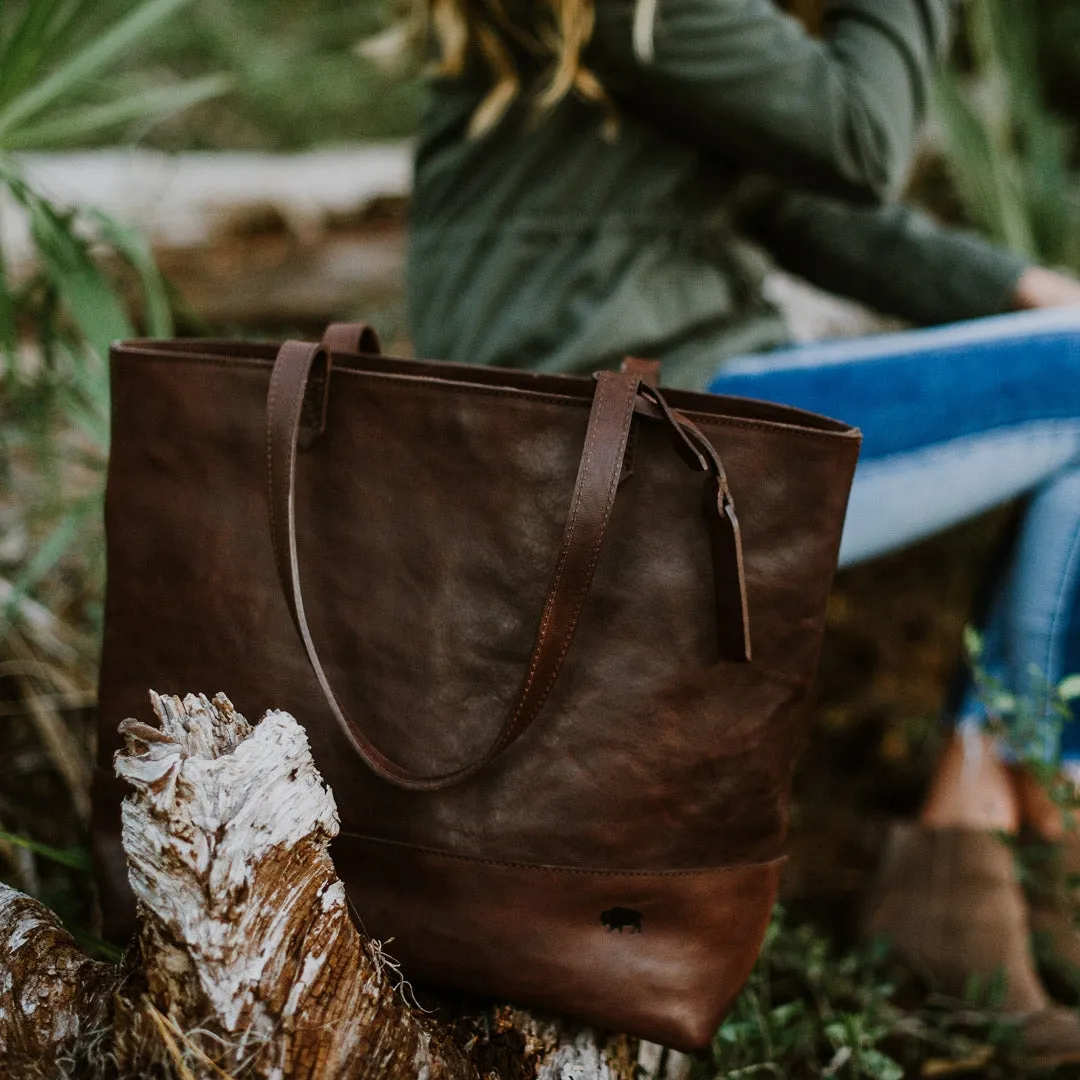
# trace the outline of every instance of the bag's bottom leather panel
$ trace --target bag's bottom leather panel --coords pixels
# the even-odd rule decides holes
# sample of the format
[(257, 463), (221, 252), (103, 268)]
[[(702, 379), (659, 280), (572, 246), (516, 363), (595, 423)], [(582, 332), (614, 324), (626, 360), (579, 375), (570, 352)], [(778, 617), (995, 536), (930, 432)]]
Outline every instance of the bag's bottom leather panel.
[(581, 1018), (599, 1026), (626, 1032), (686, 1051), (706, 1047), (755, 963), (770, 917), (783, 861), (714, 869), (661, 872), (611, 872), (486, 861), (345, 834), (333, 846), (334, 861), (368, 933), (384, 943), (412, 982), (444, 985)]

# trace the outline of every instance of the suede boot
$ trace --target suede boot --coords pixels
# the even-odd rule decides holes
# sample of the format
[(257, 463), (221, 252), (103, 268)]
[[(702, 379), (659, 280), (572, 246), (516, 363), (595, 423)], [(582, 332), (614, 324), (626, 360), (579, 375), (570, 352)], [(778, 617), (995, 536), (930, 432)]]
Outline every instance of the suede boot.
[(1020, 1022), (1031, 1062), (1039, 1067), (1080, 1061), (1080, 1020), (1073, 1011), (1053, 1006), (1036, 973), (1030, 950), (1030, 929), (1025, 899), (1015, 879), (1014, 858), (1009, 846), (988, 832), (959, 828), (931, 829), (910, 823), (894, 827), (887, 842), (879, 880), (870, 901), (864, 930), (869, 937), (888, 937), (896, 954), (943, 993), (962, 997), (975, 975), (989, 985), (1000, 971), (1006, 979), (1001, 1011)]
[(1071, 828), (1062, 841), (1053, 843), (1033, 839), (1024, 844), (1021, 853), (1024, 864), (1025, 889), (1029, 903), (1031, 928), (1037, 944), (1036, 953), (1049, 972), (1071, 988), (1073, 998), (1080, 990), (1080, 930), (1076, 924), (1080, 908), (1080, 833)]

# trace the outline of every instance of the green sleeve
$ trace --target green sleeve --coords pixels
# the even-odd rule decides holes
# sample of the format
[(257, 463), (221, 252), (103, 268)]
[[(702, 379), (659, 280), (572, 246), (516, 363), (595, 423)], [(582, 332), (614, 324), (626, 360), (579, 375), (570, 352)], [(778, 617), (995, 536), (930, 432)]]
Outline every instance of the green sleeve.
[(759, 202), (753, 212), (743, 217), (743, 228), (769, 250), (779, 264), (819, 286), (920, 325), (934, 325), (999, 314), (1011, 309), (1017, 282), (1027, 262), (968, 233), (940, 226), (924, 215), (900, 204), (870, 209), (807, 193), (788, 191)]
[(658, 0), (651, 57), (636, 55), (633, 43), (634, 0), (600, 0), (590, 62), (616, 95), (657, 123), (719, 157), (782, 177), (796, 176), (806, 188), (867, 201), (894, 197), (903, 186), (925, 102), (930, 74), (949, 38), (953, 0), (829, 0), (823, 40), (815, 39), (770, 0)]

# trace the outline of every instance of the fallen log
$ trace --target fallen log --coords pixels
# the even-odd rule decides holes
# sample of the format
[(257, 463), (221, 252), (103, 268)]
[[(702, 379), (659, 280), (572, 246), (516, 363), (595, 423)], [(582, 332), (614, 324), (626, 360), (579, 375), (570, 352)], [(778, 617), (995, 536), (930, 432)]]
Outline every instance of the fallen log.
[(303, 728), (288, 713), (272, 712), (253, 726), (223, 697), (152, 697), (160, 728), (129, 720), (121, 726), (127, 744), (117, 757), (117, 771), (134, 788), (123, 807), (123, 842), (140, 911), (137, 937), (120, 967), (89, 961), (42, 905), (11, 890), (0, 891), (0, 1075), (13, 1078), (174, 1076), (186, 1080), (277, 1080), (525, 1080), (679, 1080), (689, 1072), (689, 1058), (659, 1047), (506, 1006), (468, 1012), (447, 1023), (417, 1007), (390, 956), (357, 929), (328, 851), (338, 827), (337, 805), (314, 765)]
[(111, 965), (92, 961), (84, 955), (53, 914), (37, 902), (0, 883), (0, 1076), (21, 1080), (44, 1079), (59, 1075), (80, 1075), (80, 1068), (92, 1058), (110, 1024), (110, 996), (120, 977)]
[[(148, 241), (157, 263), (178, 294), (180, 308), (213, 325), (256, 328), (260, 334), (358, 317), (376, 321), (395, 350), (405, 333), (405, 217), (412, 184), (412, 143), (398, 142), (300, 154), (204, 153), (178, 155), (126, 150), (27, 155), (19, 159), (31, 183), (62, 206), (95, 206), (139, 231)], [(849, 301), (834, 297), (776, 269), (768, 274), (765, 293), (783, 312), (794, 339), (801, 342), (873, 333), (899, 325)], [(34, 265), (32, 235), (28, 218), (0, 192), (0, 244), (15, 279), (22, 279)], [(794, 0), (793, 7), (812, 23), (820, 18), (820, 0)]]

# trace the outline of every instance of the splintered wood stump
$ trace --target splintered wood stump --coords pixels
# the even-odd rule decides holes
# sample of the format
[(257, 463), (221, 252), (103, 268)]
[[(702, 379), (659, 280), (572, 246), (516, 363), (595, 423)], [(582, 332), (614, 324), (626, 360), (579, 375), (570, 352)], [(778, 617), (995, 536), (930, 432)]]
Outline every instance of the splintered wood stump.
[(304, 729), (288, 713), (272, 712), (253, 726), (224, 698), (154, 696), (160, 728), (129, 720), (120, 727), (127, 745), (117, 756), (117, 771), (134, 789), (123, 806), (123, 841), (140, 913), (137, 937), (120, 968), (87, 960), (42, 905), (0, 886), (0, 1075), (13, 1078), (174, 1076), (186, 1080), (421, 1080), (678, 1080), (688, 1072), (688, 1058), (624, 1036), (609, 1035), (505, 1006), (450, 1026), (411, 1005), (393, 960), (356, 929), (327, 848), (339, 829), (336, 803), (313, 763)]

